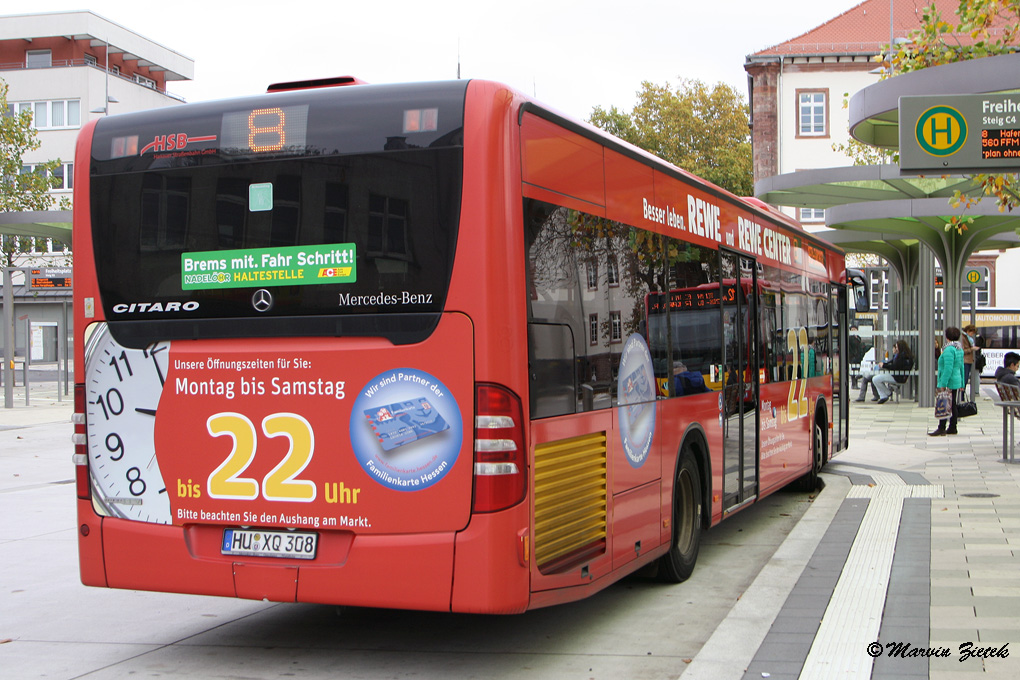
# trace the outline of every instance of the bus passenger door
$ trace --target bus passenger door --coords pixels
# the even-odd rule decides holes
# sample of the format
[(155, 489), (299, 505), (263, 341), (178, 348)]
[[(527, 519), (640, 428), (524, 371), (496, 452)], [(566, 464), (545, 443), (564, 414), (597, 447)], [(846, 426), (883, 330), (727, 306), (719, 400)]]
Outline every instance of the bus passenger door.
[(731, 510), (757, 496), (758, 482), (759, 388), (760, 351), (757, 295), (757, 266), (753, 259), (732, 251), (720, 250), (721, 259), (723, 326), (723, 358), (722, 371), (723, 393), (723, 511)]
[(849, 303), (847, 286), (832, 282), (830, 286), (831, 348), (830, 356), (833, 391), (832, 420), (832, 440), (828, 455), (846, 448), (848, 443), (849, 399), (850, 392), (849, 387), (848, 352), (849, 343), (848, 326), (848, 307)]

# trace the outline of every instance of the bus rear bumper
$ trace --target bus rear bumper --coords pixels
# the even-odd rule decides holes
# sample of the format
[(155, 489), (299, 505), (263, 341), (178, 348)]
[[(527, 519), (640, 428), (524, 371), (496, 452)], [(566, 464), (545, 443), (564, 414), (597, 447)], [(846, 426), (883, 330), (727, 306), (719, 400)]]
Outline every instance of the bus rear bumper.
[(93, 515), (89, 501), (79, 501), (92, 516), (87, 537), (79, 536), (81, 577), (83, 584), (116, 588), (219, 596), (261, 600), (442, 611), (450, 611), (455, 533), (449, 532), (402, 535), (359, 535), (346, 531), (321, 531), (319, 553), (315, 560), (231, 556), (218, 554), (223, 527), (210, 525), (184, 527), (143, 523)]

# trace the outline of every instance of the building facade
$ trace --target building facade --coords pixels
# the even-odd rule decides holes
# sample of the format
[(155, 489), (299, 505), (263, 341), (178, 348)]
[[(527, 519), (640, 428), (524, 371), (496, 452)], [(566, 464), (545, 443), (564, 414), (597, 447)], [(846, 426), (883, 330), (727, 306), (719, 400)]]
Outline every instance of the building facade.
[[(38, 163), (58, 159), (62, 162), (58, 174), (61, 186), (53, 191), (55, 197), (70, 197), (73, 186), (73, 157), (78, 132), (84, 123), (108, 113), (128, 112), (183, 103), (182, 99), (166, 90), (169, 83), (193, 78), (193, 60), (89, 11), (77, 11), (0, 16), (0, 78), (8, 84), (8, 113), (30, 111), (42, 146), (23, 159), (23, 172), (33, 171)], [(55, 249), (47, 244), (33, 244), (37, 256)]]
[[(7, 114), (30, 111), (42, 146), (23, 157), (22, 172), (33, 172), (38, 164), (57, 159), (62, 162), (57, 172), (60, 186), (52, 191), (55, 200), (72, 197), (75, 144), (82, 125), (104, 115), (175, 105), (184, 101), (166, 89), (176, 81), (193, 79), (194, 60), (90, 11), (74, 11), (0, 16), (0, 78), (9, 86)], [(33, 326), (26, 351), (27, 326), (15, 324), (15, 346), (18, 356), (28, 355), (47, 361), (55, 354), (48, 339), (38, 348), (35, 338), (48, 338), (58, 324), (66, 320), (66, 307), (70, 300), (70, 290), (34, 290), (28, 276), (15, 275), (12, 287), (16, 316), (29, 317)], [(4, 265), (9, 252), (14, 252), (13, 266), (35, 269), (70, 266), (71, 257), (68, 245), (54, 239), (16, 238), (10, 232), (4, 238)], [(0, 297), (0, 313), (6, 318)], [(0, 350), (4, 342), (0, 333)]]
[[(744, 67), (748, 75), (750, 98), (754, 180), (805, 170), (853, 165), (855, 159), (843, 149), (850, 143), (848, 111), (845, 104), (854, 93), (880, 80), (887, 66), (879, 61), (888, 45), (909, 41), (910, 34), (921, 27), (922, 12), (933, 3), (945, 21), (955, 23), (959, 0), (933, 0), (920, 3), (910, 0), (865, 0), (812, 30), (784, 42), (748, 55)], [(1020, 304), (1020, 297), (1011, 302), (998, 300), (997, 290), (1020, 286), (1020, 279), (997, 276), (1001, 261), (1015, 258), (1013, 253), (990, 252), (973, 255), (968, 265), (988, 267), (990, 286), (978, 295), (979, 306)], [(826, 226), (824, 210), (783, 208), (785, 212), (799, 219), (809, 231)], [(870, 271), (875, 290), (888, 290), (887, 269)], [(964, 303), (969, 305), (969, 290), (965, 291)]]

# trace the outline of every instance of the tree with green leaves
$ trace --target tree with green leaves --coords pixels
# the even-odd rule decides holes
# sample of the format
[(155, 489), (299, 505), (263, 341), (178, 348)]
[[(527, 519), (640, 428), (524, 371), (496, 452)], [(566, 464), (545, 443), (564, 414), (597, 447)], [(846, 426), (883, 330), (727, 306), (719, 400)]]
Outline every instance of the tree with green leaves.
[[(909, 42), (901, 45), (886, 57), (891, 67), (890, 73), (896, 75), (934, 66), (1015, 52), (1020, 46), (1020, 0), (960, 0), (955, 23), (944, 20), (934, 3), (922, 12), (921, 28), (911, 33)], [(1011, 211), (1020, 204), (1020, 175), (1007, 173), (985, 173), (972, 176), (975, 185), (981, 189), (980, 195), (996, 197), (1000, 212)], [(973, 218), (954, 216), (946, 226), (946, 232), (955, 229), (959, 234), (966, 230)], [(957, 191), (951, 201), (952, 207), (973, 206), (977, 199)]]
[[(8, 110), (8, 85), (0, 79), (0, 212), (42, 211), (56, 208), (65, 210), (70, 208), (70, 203), (66, 197), (56, 201), (49, 191), (60, 183), (54, 172), (62, 165), (59, 159), (35, 165), (35, 172), (22, 173), (25, 155), (40, 148), (41, 144), (37, 131), (32, 124), (32, 112), (25, 111), (11, 115)], [(2, 253), (6, 264), (11, 267), (15, 253), (24, 249), (24, 239), (16, 237), (3, 239)]]
[(639, 100), (630, 114), (611, 106), (608, 110), (596, 106), (589, 119), (590, 123), (626, 141), (740, 196), (750, 196), (753, 192), (751, 142), (748, 106), (743, 96), (734, 88), (721, 82), (712, 87), (699, 80), (681, 79), (675, 89), (671, 84), (657, 85), (645, 80), (637, 94)]

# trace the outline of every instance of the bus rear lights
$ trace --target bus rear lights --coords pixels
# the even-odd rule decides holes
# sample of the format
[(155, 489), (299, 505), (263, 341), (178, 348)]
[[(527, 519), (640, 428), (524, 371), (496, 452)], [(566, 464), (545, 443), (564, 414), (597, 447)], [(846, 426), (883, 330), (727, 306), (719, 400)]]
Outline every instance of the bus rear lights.
[(85, 413), (86, 407), (86, 400), (85, 385), (77, 384), (74, 389), (74, 412), (71, 419), (74, 426), (74, 432), (72, 436), (72, 441), (75, 447), (72, 459), (75, 466), (75, 477), (77, 497), (86, 500), (91, 498), (87, 450), (87, 438)]
[(492, 476), (518, 474), (519, 470), (515, 463), (475, 463), (474, 470), (476, 475), (481, 476)]
[(429, 109), (420, 109), (404, 110), (404, 116), (403, 133), (405, 134), (421, 132), (438, 131), (438, 108), (431, 108)]
[(476, 439), (475, 446), (475, 451), (480, 453), (503, 452), (510, 452), (518, 450), (517, 443), (512, 439)]
[(476, 390), (476, 406), (474, 454), (474, 512), (492, 512), (510, 507), (523, 500), (526, 487), (526, 471), (523, 423), (523, 410), (519, 398), (504, 387), (488, 384), (479, 384)]
[(515, 427), (515, 423), (512, 417), (506, 416), (477, 415), (475, 419), (475, 426), (479, 429), (496, 429), (511, 428)]

